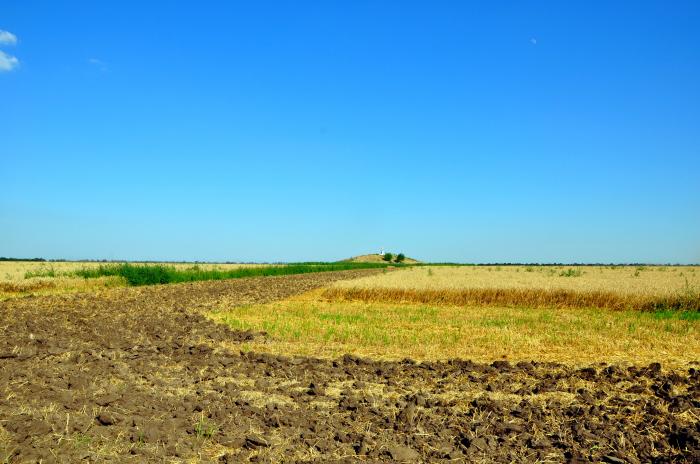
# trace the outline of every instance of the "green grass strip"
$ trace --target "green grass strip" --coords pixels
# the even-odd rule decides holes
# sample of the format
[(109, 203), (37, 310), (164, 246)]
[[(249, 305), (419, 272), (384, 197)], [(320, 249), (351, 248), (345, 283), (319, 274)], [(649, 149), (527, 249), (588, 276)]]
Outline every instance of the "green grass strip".
[(87, 268), (75, 271), (70, 274), (86, 278), (95, 278), (107, 276), (116, 276), (123, 277), (130, 286), (137, 286), (210, 280), (219, 280), (252, 277), (277, 276), (321, 272), (363, 269), (384, 268), (388, 264), (376, 263), (341, 263), (298, 263), (278, 265), (245, 267), (226, 270), (214, 269), (206, 270), (195, 266), (185, 269), (178, 269), (173, 266), (165, 265), (136, 265), (128, 263), (120, 264), (102, 265), (95, 268)]

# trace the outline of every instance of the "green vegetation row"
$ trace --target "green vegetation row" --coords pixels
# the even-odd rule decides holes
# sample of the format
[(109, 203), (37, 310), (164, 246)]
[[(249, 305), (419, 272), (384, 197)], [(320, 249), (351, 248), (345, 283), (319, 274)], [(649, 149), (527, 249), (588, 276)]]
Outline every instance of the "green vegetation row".
[(157, 264), (153, 265), (137, 265), (128, 263), (103, 265), (93, 268), (86, 268), (61, 274), (52, 269), (47, 269), (34, 272), (27, 272), (24, 278), (39, 277), (56, 277), (60, 275), (92, 278), (116, 276), (124, 278), (128, 285), (135, 286), (210, 280), (219, 280), (252, 277), (275, 276), (321, 272), (379, 268), (385, 268), (388, 264), (380, 263), (354, 263), (341, 262), (337, 263), (300, 263), (277, 265), (244, 267), (224, 270), (218, 269), (203, 269), (196, 265), (185, 269), (178, 269), (173, 266)]

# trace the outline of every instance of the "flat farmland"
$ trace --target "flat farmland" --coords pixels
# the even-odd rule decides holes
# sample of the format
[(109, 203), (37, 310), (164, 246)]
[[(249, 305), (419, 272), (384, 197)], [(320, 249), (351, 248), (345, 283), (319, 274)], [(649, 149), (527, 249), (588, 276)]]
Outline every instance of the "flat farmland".
[[(136, 286), (121, 285), (46, 295), (13, 296), (0, 303), (0, 458), (6, 462), (400, 462), (695, 462), (700, 461), (700, 322), (697, 311), (662, 306), (680, 301), (692, 308), (697, 268), (642, 269), (545, 267), (535, 268), (418, 266)], [(576, 304), (613, 301), (629, 306), (611, 308)], [(640, 298), (660, 306), (635, 310)], [(620, 297), (616, 299), (579, 299), (590, 294)], [(456, 298), (467, 298), (468, 304), (455, 304)], [(547, 297), (532, 301), (533, 292)]]

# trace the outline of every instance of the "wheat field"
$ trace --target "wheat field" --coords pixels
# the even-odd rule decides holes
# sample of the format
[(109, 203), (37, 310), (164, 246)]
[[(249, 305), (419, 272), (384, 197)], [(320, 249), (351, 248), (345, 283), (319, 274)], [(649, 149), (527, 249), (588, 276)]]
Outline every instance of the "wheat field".
[(334, 288), (353, 288), (374, 289), (381, 288), (427, 290), (500, 289), (522, 289), (563, 290), (579, 292), (608, 292), (627, 295), (651, 295), (656, 296), (673, 295), (683, 291), (687, 288), (700, 287), (700, 267), (694, 266), (421, 266), (389, 272), (350, 281), (342, 281), (334, 284)]
[(663, 310), (681, 310), (700, 311), (700, 274), (695, 267), (630, 267), (612, 266), (608, 267), (508, 266), (479, 267), (434, 266), (412, 268), (337, 284), (323, 294), (328, 300), (479, 306), (489, 305), (567, 308), (599, 308), (648, 311)]

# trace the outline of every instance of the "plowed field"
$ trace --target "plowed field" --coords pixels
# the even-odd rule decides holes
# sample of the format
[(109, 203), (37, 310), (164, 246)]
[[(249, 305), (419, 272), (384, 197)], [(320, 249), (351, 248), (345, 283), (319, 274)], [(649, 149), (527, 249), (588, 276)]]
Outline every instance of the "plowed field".
[(302, 462), (436, 462), (689, 462), (700, 462), (700, 365), (681, 370), (667, 370), (658, 364), (626, 367), (615, 365), (574, 366), (533, 362), (481, 364), (458, 360), (441, 362), (375, 361), (348, 356), (333, 360), (269, 355), (230, 349), (237, 343), (267, 337), (262, 333), (234, 331), (208, 320), (202, 313), (219, 305), (251, 304), (285, 298), (335, 281), (377, 271), (342, 272), (133, 288), (118, 288), (101, 293), (13, 299), (0, 304), (0, 462)]

